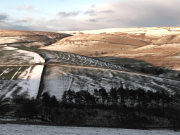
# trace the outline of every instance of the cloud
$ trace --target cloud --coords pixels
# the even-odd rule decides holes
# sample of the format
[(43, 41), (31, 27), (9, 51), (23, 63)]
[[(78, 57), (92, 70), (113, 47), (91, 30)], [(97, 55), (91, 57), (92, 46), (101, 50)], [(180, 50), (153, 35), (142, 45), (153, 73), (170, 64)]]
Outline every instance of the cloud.
[(115, 12), (112, 10), (107, 10), (99, 11), (92, 9), (90, 9), (85, 12), (83, 13), (86, 15), (93, 16), (97, 16), (99, 14), (111, 14)]
[(115, 2), (105, 5), (100, 6), (99, 9), (101, 9), (101, 8), (106, 11), (111, 10), (113, 10), (113, 13), (109, 14), (98, 14), (97, 17), (102, 17), (106, 18), (106, 22), (111, 25), (115, 27), (142, 27), (161, 26), (179, 26), (180, 24), (180, 19), (179, 15), (180, 13), (179, 6), (180, 2), (176, 0), (151, 0), (147, 1), (139, 0), (128, 0), (126, 1), (119, 1)]
[(0, 29), (7, 29), (11, 26), (7, 23), (5, 22), (9, 20), (9, 15), (5, 13), (0, 13)]
[(91, 9), (87, 10), (84, 14), (86, 15), (93, 16), (97, 15), (97, 11), (93, 10), (94, 9)]
[(98, 12), (100, 13), (111, 14), (115, 12), (112, 10), (105, 10), (103, 11)]
[(30, 17), (25, 17), (21, 18), (21, 19), (16, 21), (15, 23), (31, 23), (34, 19)]
[(90, 22), (98, 22), (98, 19), (89, 19)]
[(65, 12), (61, 11), (56, 14), (51, 14), (51, 16), (47, 15), (44, 12), (43, 16), (38, 16), (39, 14), (35, 12), (36, 7), (30, 6), (25, 6), (20, 8), (19, 10), (24, 10), (34, 12), (35, 16), (27, 16), (17, 20), (12, 20), (17, 23), (8, 23), (8, 21), (13, 19), (7, 14), (3, 13), (0, 14), (0, 27), (15, 29), (28, 30), (42, 30), (51, 31), (74, 30), (79, 30), (100, 29), (105, 28), (128, 27), (161, 27), (180, 26), (180, 11), (179, 9), (180, 1), (176, 0), (146, 0), (148, 1), (140, 0), (117, 0), (113, 1), (107, 0), (106, 3), (98, 5), (94, 5), (84, 10), (82, 9), (78, 11), (74, 10), (69, 12)]
[(71, 12), (64, 12), (60, 11), (58, 14), (58, 16), (60, 16), (62, 18), (70, 17), (74, 17), (78, 15), (80, 13), (76, 11), (75, 13), (75, 11)]
[(11, 26), (6, 23), (0, 21), (0, 29), (9, 29), (10, 27)]
[(16, 9), (21, 10), (22, 10), (34, 12), (40, 12), (40, 8), (35, 8), (34, 6), (30, 5), (22, 5), (20, 6)]
[(9, 19), (9, 15), (5, 13), (0, 13), (0, 21), (5, 21)]

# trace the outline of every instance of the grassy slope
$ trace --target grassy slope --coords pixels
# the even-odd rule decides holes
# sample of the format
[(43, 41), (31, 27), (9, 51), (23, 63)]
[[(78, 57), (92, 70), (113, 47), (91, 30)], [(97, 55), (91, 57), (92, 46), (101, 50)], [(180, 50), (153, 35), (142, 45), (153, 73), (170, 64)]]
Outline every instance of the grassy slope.
[[(180, 51), (180, 33), (179, 28), (170, 27), (164, 28), (159, 28), (154, 27), (150, 28), (133, 28), (115, 29), (111, 29), (96, 31), (84, 31), (85, 34), (77, 34), (73, 36), (65, 38), (47, 47), (41, 47), (51, 50), (56, 50), (74, 53), (91, 57), (101, 57), (112, 56), (118, 58), (126, 58), (138, 60), (142, 60), (153, 65), (174, 70), (179, 70), (179, 62), (180, 56), (179, 58)], [(94, 34), (87, 34), (92, 33)]]

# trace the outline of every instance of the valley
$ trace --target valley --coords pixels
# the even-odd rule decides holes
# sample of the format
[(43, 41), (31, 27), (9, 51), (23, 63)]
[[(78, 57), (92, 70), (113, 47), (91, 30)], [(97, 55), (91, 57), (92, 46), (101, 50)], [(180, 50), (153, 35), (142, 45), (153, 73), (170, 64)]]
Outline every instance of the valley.
[[(180, 79), (179, 66), (179, 42), (178, 38), (179, 34), (178, 28), (134, 28), (130, 29), (110, 29), (95, 31), (86, 31), (77, 33), (73, 35), (69, 32), (65, 32), (68, 34), (38, 32), (12, 31), (0, 30), (1, 41), (0, 54), (1, 55), (0, 66), (1, 92), (1, 98), (13, 97), (13, 95), (19, 95), (31, 93), (30, 91), (37, 91), (33, 94), (29, 94), (30, 97), (36, 98), (39, 90), (41, 78), (44, 66), (46, 66), (43, 77), (43, 89), (40, 93), (48, 92), (52, 95), (56, 95), (57, 99), (61, 100), (62, 93), (66, 90), (71, 89), (76, 91), (81, 90), (86, 90), (93, 92), (94, 89), (105, 88), (109, 90), (113, 87), (122, 87), (130, 89), (136, 89), (141, 88), (145, 90), (156, 91), (164, 90), (173, 93), (179, 92)], [(34, 88), (29, 88), (33, 84)], [(9, 81), (10, 85), (7, 85)]]
[(137, 28), (109, 29), (89, 31), (71, 32), (66, 31), (58, 32), (19, 31), (4, 30), (0, 30), (0, 121), (11, 119), (22, 122), (25, 118), (31, 120), (38, 120), (43, 123), (50, 122), (62, 125), (115, 127), (130, 128), (140, 128), (155, 127), (174, 128), (174, 124), (179, 125), (179, 115), (180, 102), (179, 98), (180, 90), (180, 39), (180, 28), (170, 27), (165, 28), (161, 27), (153, 27), (151, 28)]

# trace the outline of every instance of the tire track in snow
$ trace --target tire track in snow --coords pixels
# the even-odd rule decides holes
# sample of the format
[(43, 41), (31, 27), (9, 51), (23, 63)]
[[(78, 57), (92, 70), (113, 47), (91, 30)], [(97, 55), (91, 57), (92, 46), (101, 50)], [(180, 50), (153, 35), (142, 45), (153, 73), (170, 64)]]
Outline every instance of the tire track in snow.
[(19, 74), (19, 72), (22, 67), (22, 65), (18, 70), (12, 77), (10, 80), (13, 80), (14, 78), (17, 74), (18, 72)]
[(7, 68), (7, 69), (3, 71), (0, 75), (1, 77), (4, 73), (8, 72), (9, 68)]

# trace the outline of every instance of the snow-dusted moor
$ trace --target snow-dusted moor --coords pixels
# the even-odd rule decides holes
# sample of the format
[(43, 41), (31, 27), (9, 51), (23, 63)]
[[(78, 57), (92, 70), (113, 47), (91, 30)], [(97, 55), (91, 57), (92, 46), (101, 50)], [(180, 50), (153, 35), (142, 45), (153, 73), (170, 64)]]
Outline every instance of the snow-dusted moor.
[[(124, 128), (139, 128), (143, 129), (162, 128), (177, 130), (180, 128), (180, 65), (180, 28), (174, 27), (153, 27), (149, 28), (141, 28), (105, 29), (90, 31), (71, 31), (49, 32), (27, 31), (0, 30), (0, 123), (29, 123), (48, 124), (76, 126), (90, 126)], [(171, 131), (157, 130), (144, 131), (142, 130), (135, 130), (109, 129), (109, 131), (103, 132), (101, 127), (91, 133), (91, 128), (81, 128), (91, 134), (105, 134), (112, 130), (113, 134), (117, 134), (121, 132), (125, 134), (171, 134)], [(60, 129), (56, 129), (52, 132), (59, 132), (72, 134), (71, 129), (66, 133)], [(80, 128), (72, 128), (75, 130), (80, 134)], [(5, 133), (5, 125), (0, 125)], [(44, 127), (39, 126), (40, 129), (44, 130)], [(60, 127), (64, 129), (69, 127)], [(25, 126), (24, 128), (29, 129)]]

